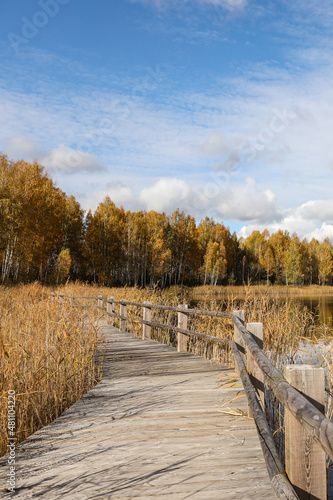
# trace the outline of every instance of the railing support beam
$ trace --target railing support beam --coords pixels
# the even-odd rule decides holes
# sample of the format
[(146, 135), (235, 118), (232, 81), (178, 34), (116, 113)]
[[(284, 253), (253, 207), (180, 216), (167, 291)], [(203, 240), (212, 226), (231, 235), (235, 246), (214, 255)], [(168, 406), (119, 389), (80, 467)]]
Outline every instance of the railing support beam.
[(97, 302), (97, 305), (100, 309), (103, 305), (103, 297), (104, 296), (100, 295), (99, 294)]
[[(152, 312), (151, 308), (147, 307), (147, 306), (152, 303), (149, 301), (145, 301), (144, 304), (146, 307), (143, 308), (143, 320), (146, 321), (151, 321), (152, 313)], [(145, 339), (151, 339), (151, 326), (144, 324), (143, 325), (143, 333), (142, 338)]]
[[(265, 412), (264, 387), (264, 377), (263, 373), (258, 366), (255, 361), (250, 351), (246, 346), (246, 351), (247, 371), (249, 375), (258, 399), (262, 408)], [(263, 324), (258, 322), (256, 323), (247, 323), (246, 327), (252, 334), (260, 349), (263, 349)], [(249, 404), (248, 407), (248, 415), (252, 418), (252, 414)]]
[[(313, 438), (313, 437), (291, 413), (286, 407), (285, 410), (285, 442), (286, 472), (298, 495), (301, 500), (327, 500), (326, 456), (324, 451), (320, 445)], [(325, 373), (323, 368), (304, 364), (302, 365), (287, 365), (285, 368), (285, 377), (288, 383), (300, 391), (322, 412), (324, 412), (325, 406)]]
[(127, 320), (123, 318), (125, 317), (126, 319), (127, 315), (127, 307), (125, 302), (120, 304), (120, 316), (124, 317), (122, 318), (120, 318), (120, 332), (124, 333), (125, 331), (126, 333), (126, 326)]
[[(238, 326), (234, 325), (234, 340), (239, 351), (241, 355), (245, 365), (246, 367), (246, 344), (241, 333), (237, 327)], [(232, 313), (236, 316), (244, 323), (245, 315), (245, 314), (244, 310), (236, 310)], [(236, 365), (236, 372), (238, 373), (237, 363)]]
[[(114, 301), (114, 297), (111, 297), (107, 299), (107, 313), (108, 313), (107, 317), (107, 321), (108, 325), (113, 326), (114, 326), (114, 317), (109, 314), (115, 314), (115, 305), (113, 301)], [(109, 302), (110, 301), (112, 302)]]
[[(178, 332), (177, 335), (177, 348), (178, 352), (187, 352), (188, 337), (185, 335)], [(184, 329), (186, 330), (187, 328), (188, 318), (187, 314), (180, 312), (178, 312), (178, 328)], [(183, 309), (187, 309), (189, 305), (180, 305), (179, 307)]]

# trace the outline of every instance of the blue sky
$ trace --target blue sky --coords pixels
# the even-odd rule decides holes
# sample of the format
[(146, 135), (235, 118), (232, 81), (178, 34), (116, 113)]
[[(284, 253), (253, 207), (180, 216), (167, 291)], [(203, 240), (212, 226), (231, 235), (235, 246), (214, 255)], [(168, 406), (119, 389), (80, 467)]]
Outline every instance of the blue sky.
[(332, 184), (333, 162), (332, 134), (333, 124), (333, 42), (332, 38), (333, 6), (329, 1), (309, 1), (209, 0), (28, 0), (12, 0), (1, 5), (0, 58), (0, 149), (12, 159), (39, 160), (61, 189), (77, 198), (85, 209), (94, 208), (108, 195), (118, 204), (129, 210), (155, 210), (170, 213), (178, 207), (200, 219), (210, 215), (245, 236), (255, 229), (287, 229), (304, 237), (333, 238), (333, 207)]

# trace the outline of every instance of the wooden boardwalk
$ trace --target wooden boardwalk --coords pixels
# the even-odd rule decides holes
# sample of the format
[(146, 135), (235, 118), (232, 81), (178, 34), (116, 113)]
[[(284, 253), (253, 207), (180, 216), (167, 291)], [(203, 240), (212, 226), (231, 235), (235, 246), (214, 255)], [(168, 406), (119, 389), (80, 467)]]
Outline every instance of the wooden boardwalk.
[[(43, 428), (16, 448), (17, 478), (15, 499), (29, 499), (34, 498), (83, 500), (87, 499), (194, 500), (258, 500), (271, 500), (274, 496), (265, 466), (253, 421), (242, 416), (234, 416), (218, 411), (227, 408), (247, 408), (246, 397), (222, 406), (240, 392), (240, 388), (219, 388), (219, 377), (232, 371), (191, 354), (177, 353), (176, 349), (148, 340), (142, 340), (127, 333), (120, 333), (117, 329), (104, 326), (102, 331), (106, 341), (103, 347), (105, 354), (103, 380), (54, 422)], [(0, 460), (3, 472), (8, 468), (5, 457)], [(1, 481), (1, 492), (6, 487), (4, 472)], [(12, 494), (2, 493), (2, 498), (11, 498)]]

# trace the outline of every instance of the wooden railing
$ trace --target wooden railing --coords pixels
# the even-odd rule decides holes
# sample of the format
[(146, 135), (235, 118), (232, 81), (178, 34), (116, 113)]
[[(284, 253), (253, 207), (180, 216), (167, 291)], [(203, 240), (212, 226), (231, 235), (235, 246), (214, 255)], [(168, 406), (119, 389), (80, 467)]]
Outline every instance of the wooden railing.
[[(108, 315), (108, 323), (113, 326), (115, 317), (120, 320), (120, 332), (126, 332), (129, 319), (126, 307), (135, 306), (143, 308), (142, 318), (136, 318), (143, 326), (142, 335), (143, 339), (151, 339), (151, 328), (166, 328), (177, 332), (177, 348), (179, 352), (186, 352), (188, 336), (214, 343), (229, 345), (234, 357), (239, 375), (242, 381), (248, 401), (249, 411), (255, 422), (269, 475), (274, 492), (279, 499), (298, 499), (327, 500), (326, 455), (333, 460), (333, 423), (324, 416), (325, 393), (324, 369), (316, 366), (308, 365), (286, 365), (285, 370), (285, 378), (262, 351), (263, 328), (261, 323), (249, 323), (244, 326), (244, 311), (236, 311), (229, 313), (189, 309), (186, 304), (176, 307), (153, 304), (149, 302), (140, 303), (123, 300), (117, 301), (112, 297), (76, 297), (59, 294), (59, 300), (62, 304), (65, 297), (71, 299), (72, 304), (77, 303), (76, 299), (86, 299), (97, 300), (96, 307)], [(272, 434), (266, 419), (264, 396), (264, 383), (269, 386), (278, 400), (285, 406), (285, 443), (286, 469), (285, 471), (276, 448)], [(221, 338), (187, 329), (188, 315), (199, 315), (231, 319), (234, 324), (234, 338)], [(152, 321), (152, 312), (156, 309), (178, 313), (178, 326)], [(119, 313), (114, 312), (119, 305)]]

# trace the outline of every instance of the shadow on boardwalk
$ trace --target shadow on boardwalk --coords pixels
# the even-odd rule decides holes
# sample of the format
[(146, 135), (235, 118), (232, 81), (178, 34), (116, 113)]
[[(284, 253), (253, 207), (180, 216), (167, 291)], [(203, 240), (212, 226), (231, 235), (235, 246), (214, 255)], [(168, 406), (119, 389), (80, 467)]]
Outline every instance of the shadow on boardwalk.
[[(94, 499), (186, 500), (272, 499), (273, 495), (253, 421), (219, 412), (223, 404), (231, 399), (239, 392), (241, 388), (218, 388), (218, 379), (222, 371), (229, 374), (227, 369), (190, 354), (179, 354), (174, 348), (151, 341), (139, 339), (110, 327), (103, 327), (105, 360), (103, 380), (59, 418), (30, 437), (17, 448), (17, 486), (15, 495), (6, 493), (6, 456), (0, 460), (3, 472), (1, 482), (2, 498), (28, 499), (32, 498), (85, 500)], [(246, 407), (246, 397), (229, 404), (234, 407)]]

